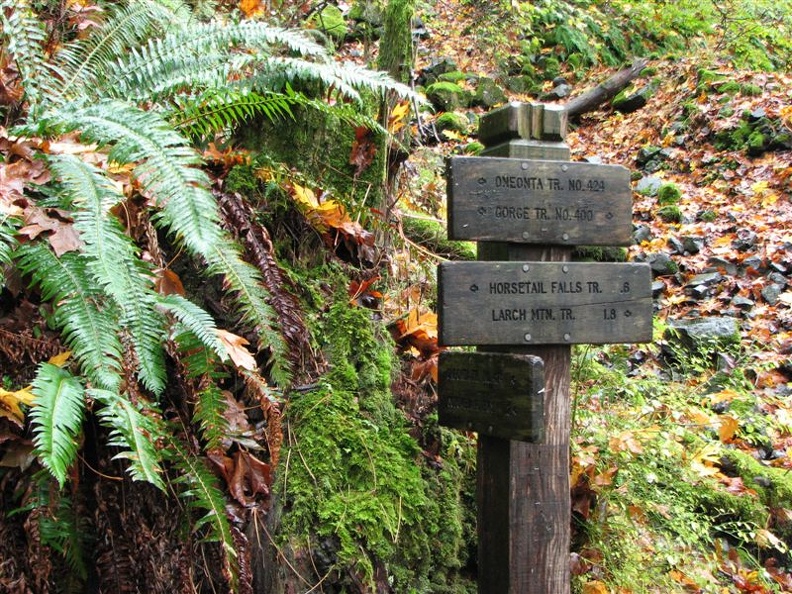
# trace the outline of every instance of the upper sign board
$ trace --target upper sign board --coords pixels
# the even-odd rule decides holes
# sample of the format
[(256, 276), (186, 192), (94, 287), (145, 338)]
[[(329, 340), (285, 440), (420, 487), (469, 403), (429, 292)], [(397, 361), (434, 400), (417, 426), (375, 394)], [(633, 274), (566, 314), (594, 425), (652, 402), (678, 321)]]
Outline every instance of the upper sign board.
[(448, 164), (448, 234), (450, 239), (556, 245), (628, 245), (632, 243), (632, 196), (629, 171), (621, 166), (562, 161), (550, 161), (489, 157), (452, 157)]

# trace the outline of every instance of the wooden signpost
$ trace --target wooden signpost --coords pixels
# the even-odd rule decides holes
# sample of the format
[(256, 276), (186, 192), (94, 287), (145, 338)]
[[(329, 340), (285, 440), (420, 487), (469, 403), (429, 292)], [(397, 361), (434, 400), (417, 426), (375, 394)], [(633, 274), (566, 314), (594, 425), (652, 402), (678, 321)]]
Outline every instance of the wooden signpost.
[(449, 237), (479, 241), (479, 262), (448, 262), (438, 269), (440, 342), (444, 345), (478, 345), (478, 353), (446, 352), (441, 356), (439, 374), (439, 417), (442, 424), (479, 432), (477, 490), (479, 554), (479, 594), (569, 594), (570, 510), (569, 478), (570, 386), (570, 344), (651, 341), (652, 328), (651, 274), (647, 264), (569, 262), (574, 245), (628, 245), (632, 236), (631, 195), (628, 170), (620, 167), (567, 162), (570, 153), (565, 143), (566, 113), (556, 106), (513, 103), (482, 117), (479, 135), (490, 157), (452, 157), (448, 166)]

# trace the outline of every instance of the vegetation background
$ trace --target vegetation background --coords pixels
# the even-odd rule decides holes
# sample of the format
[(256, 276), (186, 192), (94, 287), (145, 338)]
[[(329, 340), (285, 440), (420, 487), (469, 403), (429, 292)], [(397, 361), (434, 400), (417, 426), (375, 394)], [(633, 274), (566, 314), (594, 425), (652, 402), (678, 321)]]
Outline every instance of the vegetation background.
[(575, 349), (572, 460), (573, 543), (570, 564), (575, 592), (792, 592), (792, 231), (792, 78), (792, 6), (787, 0), (666, 2), (357, 0), (352, 2), (0, 1), (0, 589), (5, 592), (327, 592), (463, 593), (475, 591), (475, 436), (439, 427), (436, 414), (437, 343), (435, 265), (445, 259), (474, 259), (475, 245), (445, 240), (444, 157), (479, 152), (476, 134), (479, 115), (509, 100), (567, 102), (641, 57), (647, 64), (619, 95), (575, 117), (568, 138), (575, 159), (625, 165), (633, 171), (635, 242), (628, 250), (580, 249), (577, 258), (647, 260), (654, 270), (655, 342)]

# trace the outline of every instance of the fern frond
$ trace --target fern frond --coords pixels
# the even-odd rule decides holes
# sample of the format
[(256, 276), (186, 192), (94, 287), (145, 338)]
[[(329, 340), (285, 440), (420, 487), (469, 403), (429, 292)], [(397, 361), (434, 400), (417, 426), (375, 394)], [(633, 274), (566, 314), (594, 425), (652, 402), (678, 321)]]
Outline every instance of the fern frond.
[(246, 21), (238, 24), (216, 23), (190, 24), (153, 39), (129, 52), (104, 69), (106, 76), (92, 91), (105, 98), (125, 98), (137, 102), (170, 96), (186, 87), (227, 87), (230, 72), (240, 73), (256, 56), (250, 52), (259, 52), (266, 57), (276, 52), (284, 50), (304, 56), (328, 60), (325, 48), (299, 31), (273, 27), (260, 22)]
[(233, 128), (257, 115), (261, 115), (272, 121), (288, 116), (294, 118), (290, 108), (294, 102), (293, 98), (279, 93), (260, 93), (249, 91), (230, 89), (209, 89), (195, 96), (175, 97), (176, 107), (170, 120), (176, 128), (191, 138), (206, 137), (221, 130)]
[(173, 435), (169, 435), (168, 443), (169, 449), (174, 455), (174, 461), (181, 471), (180, 475), (173, 483), (183, 488), (179, 495), (186, 500), (189, 508), (205, 512), (193, 523), (193, 530), (197, 531), (205, 527), (210, 531), (205, 541), (220, 543), (226, 568), (231, 578), (231, 590), (235, 592), (238, 573), (238, 565), (237, 554), (225, 508), (225, 500), (215, 477), (203, 461), (187, 451), (179, 440)]
[(119, 101), (105, 101), (93, 105), (71, 110), (63, 115), (64, 124), (73, 129), (79, 129), (85, 139), (104, 145), (111, 145), (109, 156), (113, 162), (135, 164), (134, 175), (141, 185), (142, 192), (153, 197), (162, 209), (157, 218), (194, 254), (208, 254), (221, 238), (217, 205), (210, 192), (208, 175), (197, 167), (201, 162), (197, 154), (173, 128), (158, 115)]
[(81, 383), (66, 370), (44, 362), (38, 369), (32, 388), (35, 398), (31, 411), (31, 415), (36, 453), (43, 465), (57, 480), (61, 488), (65, 485), (68, 470), (76, 458), (78, 446), (77, 437), (81, 431), (84, 407), (84, 389)]
[(97, 90), (105, 72), (111, 69), (118, 58), (133, 48), (138, 47), (153, 35), (161, 35), (172, 26), (178, 26), (178, 22), (186, 22), (189, 17), (189, 11), (182, 3), (174, 2), (167, 6), (163, 3), (149, 0), (139, 0), (131, 3), (113, 4), (107, 7), (107, 15), (101, 26), (96, 28), (93, 34), (66, 44), (52, 58), (61, 75), (61, 84), (50, 92), (50, 99), (58, 103), (72, 95), (82, 94), (87, 90), (92, 94)]
[(75, 226), (85, 244), (83, 251), (86, 257), (87, 269), (96, 284), (117, 306), (121, 313), (120, 325), (129, 331), (137, 354), (140, 379), (144, 386), (159, 395), (165, 387), (165, 365), (162, 344), (164, 320), (154, 309), (155, 299), (151, 271), (139, 257), (137, 248), (123, 230), (118, 220), (110, 213), (110, 209), (124, 199), (101, 170), (72, 156), (50, 156), (50, 168), (60, 181), (63, 197), (70, 199), (74, 210)]
[(227, 357), (226, 349), (219, 340), (215, 332), (216, 328), (215, 322), (207, 312), (187, 299), (177, 294), (172, 294), (159, 297), (159, 306), (172, 315), (193, 334), (198, 338), (202, 346), (210, 350), (217, 358), (221, 360)]
[(262, 66), (261, 74), (253, 78), (250, 84), (266, 88), (280, 88), (279, 81), (283, 83), (294, 81), (309, 81), (320, 82), (328, 88), (333, 89), (344, 98), (358, 102), (362, 101), (360, 91), (367, 91), (382, 95), (389, 93), (400, 99), (423, 101), (417, 94), (406, 85), (395, 81), (385, 72), (361, 68), (353, 64), (330, 62), (332, 63), (317, 63), (298, 58), (277, 56), (272, 56)]
[(87, 576), (86, 552), (87, 548), (86, 537), (88, 533), (76, 513), (71, 499), (52, 487), (52, 477), (44, 472), (38, 472), (35, 478), (35, 490), (31, 498), (30, 505), (26, 506), (28, 510), (38, 509), (39, 534), (42, 544), (51, 548), (62, 555), (73, 574), (84, 582)]
[(239, 303), (239, 313), (243, 319), (254, 327), (262, 340), (272, 350), (271, 373), (272, 378), (277, 385), (286, 386), (291, 380), (291, 372), (288, 366), (288, 349), (283, 336), (277, 331), (276, 314), (267, 302), (268, 295), (262, 284), (258, 271), (241, 258), (236, 244), (228, 242), (216, 246), (214, 250), (207, 258), (210, 273), (223, 275), (229, 288), (236, 292)]
[(41, 91), (42, 75), (45, 69), (44, 45), (46, 41), (46, 32), (44, 24), (33, 12), (27, 0), (0, 0), (0, 45), (14, 62), (21, 77), (21, 81), (25, 92), (25, 98), (30, 106), (30, 113), (35, 114), (42, 97)]
[(199, 392), (192, 420), (199, 425), (205, 444), (204, 449), (209, 452), (222, 448), (222, 441), (226, 436), (229, 428), (229, 424), (225, 414), (227, 407), (227, 401), (222, 390), (217, 385), (211, 385)]
[(103, 405), (98, 414), (101, 423), (110, 429), (109, 445), (121, 448), (121, 452), (115, 455), (113, 459), (127, 459), (130, 464), (128, 471), (133, 479), (145, 481), (164, 491), (165, 487), (162, 477), (161, 463), (162, 459), (157, 442), (168, 435), (158, 417), (151, 416), (157, 413), (144, 414), (139, 408), (117, 393), (105, 390), (92, 389), (88, 391), (88, 395)]
[(5, 286), (5, 281), (4, 266), (11, 263), (13, 256), (14, 249), (16, 248), (17, 241), (15, 236), (16, 228), (13, 221), (9, 218), (0, 219), (0, 290)]
[(86, 259), (75, 252), (68, 252), (59, 258), (43, 243), (22, 244), (17, 251), (17, 264), (20, 270), (31, 277), (34, 284), (40, 285), (43, 299), (54, 304), (55, 309), (53, 319), (55, 326), (60, 329), (65, 342), (73, 352), (76, 359), (92, 385), (115, 391), (121, 383), (121, 371), (120, 364), (123, 348), (117, 335), (118, 320), (117, 309), (106, 303), (88, 272)]

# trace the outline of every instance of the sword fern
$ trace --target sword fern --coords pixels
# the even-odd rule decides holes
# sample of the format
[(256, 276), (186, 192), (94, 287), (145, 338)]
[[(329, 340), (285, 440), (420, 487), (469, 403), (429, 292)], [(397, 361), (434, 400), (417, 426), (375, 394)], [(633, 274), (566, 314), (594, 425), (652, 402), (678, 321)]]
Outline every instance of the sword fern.
[[(287, 343), (281, 335), (262, 274), (245, 260), (243, 250), (223, 227), (209, 178), (194, 144), (228, 133), (255, 116), (274, 119), (292, 116), (298, 106), (377, 128), (375, 121), (357, 114), (362, 95), (390, 92), (410, 97), (410, 90), (380, 73), (338, 64), (308, 34), (250, 21), (200, 23), (180, 0), (143, 0), (108, 4), (103, 17), (86, 35), (55, 48), (45, 48), (48, 33), (28, 0), (0, 0), (0, 53), (12, 61), (20, 75), (25, 96), (0, 112), (12, 134), (20, 138), (73, 139), (96, 148), (73, 155), (52, 146), (38, 150), (53, 175), (46, 187), (27, 187), (24, 196), (31, 205), (57, 208), (65, 224), (73, 224), (81, 244), (57, 254), (43, 236), (17, 244), (18, 220), (0, 219), (0, 265), (17, 268), (53, 311), (50, 321), (74, 355), (69, 370), (41, 363), (32, 387), (36, 398), (30, 414), (36, 451), (42, 464), (63, 488), (77, 459), (84, 415), (90, 410), (109, 431), (108, 445), (118, 449), (115, 457), (126, 461), (131, 478), (149, 482), (164, 491), (173, 484), (201, 514), (193, 525), (221, 543), (228, 575), (233, 583), (237, 559), (221, 490), (192, 444), (178, 433), (191, 423), (198, 428), (204, 450), (222, 447), (226, 401), (219, 382), (228, 356), (209, 313), (184, 297), (158, 294), (152, 254), (160, 237), (223, 280), (234, 314), (257, 333), (259, 350), (269, 349), (268, 375), (275, 385), (287, 386), (291, 380)], [(139, 241), (118, 213), (129, 204), (114, 175), (119, 168), (129, 173), (129, 185), (147, 205), (149, 217), (159, 234), (148, 231), (148, 241)], [(187, 396), (185, 425), (178, 429), (162, 419), (159, 400), (179, 389)], [(182, 378), (169, 373), (169, 364), (185, 371)], [(99, 165), (82, 156), (100, 153)], [(295, 92), (293, 88), (315, 88), (318, 93)], [(323, 100), (331, 96), (338, 100), (332, 105)]]

